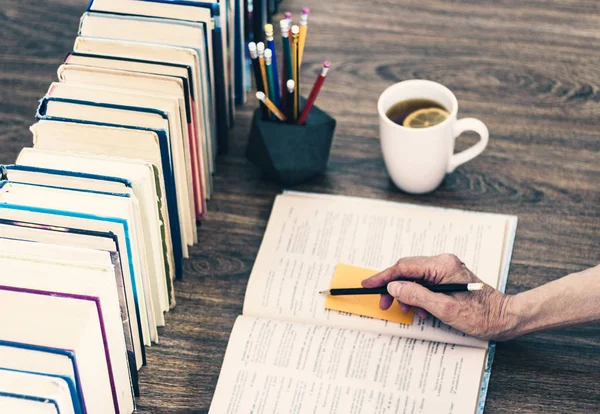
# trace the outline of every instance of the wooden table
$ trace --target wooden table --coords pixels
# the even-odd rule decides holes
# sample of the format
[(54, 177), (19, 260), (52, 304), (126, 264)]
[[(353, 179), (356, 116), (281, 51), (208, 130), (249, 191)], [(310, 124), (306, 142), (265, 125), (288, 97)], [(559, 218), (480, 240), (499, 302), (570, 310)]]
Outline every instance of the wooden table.
[[(296, 189), (519, 215), (519, 224), (507, 291), (513, 294), (600, 263), (600, 1), (559, 0), (451, 2), (443, 0), (302, 1), (286, 0), (283, 6), (298, 15), (302, 5), (312, 8), (302, 76), (312, 82), (325, 58), (334, 64), (317, 104), (339, 120), (327, 174)], [(282, 188), (261, 178), (243, 155), (254, 101), (238, 110), (229, 155), (219, 157), (208, 215), (199, 230), (200, 243), (185, 263), (186, 280), (177, 284), (177, 308), (167, 315), (167, 326), (160, 331), (161, 342), (148, 351), (148, 366), (141, 371), (140, 413), (204, 412), (208, 410), (233, 322), (242, 309), (245, 287), (264, 232), (274, 197)], [(379, 148), (376, 100), (381, 91), (391, 83), (410, 78), (426, 78), (443, 83), (455, 92), (460, 103), (460, 116), (473, 116), (485, 121), (491, 132), (490, 144), (482, 156), (459, 168), (432, 194), (416, 197), (399, 192), (388, 178)], [(600, 410), (600, 327), (596, 325), (533, 335), (498, 345), (487, 399), (486, 412), (592, 412)], [(48, 1), (0, 0), (0, 163), (11, 163), (22, 147), (32, 144), (28, 127), (33, 121), (37, 101), (56, 77), (55, 70), (71, 47), (87, 0), (58, 0)], [(474, 142), (475, 136), (461, 137), (460, 149)]]

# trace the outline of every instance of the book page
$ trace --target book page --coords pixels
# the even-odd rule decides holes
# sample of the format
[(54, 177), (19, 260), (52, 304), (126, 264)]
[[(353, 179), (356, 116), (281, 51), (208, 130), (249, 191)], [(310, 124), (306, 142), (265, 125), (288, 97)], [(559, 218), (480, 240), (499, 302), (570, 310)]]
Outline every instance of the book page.
[(373, 200), (334, 196), (291, 194), (281, 195), (276, 199), (266, 232), (248, 284), (244, 306), (244, 315), (324, 325), (473, 346), (487, 347), (487, 342), (464, 335), (432, 317), (423, 320), (416, 315), (411, 326), (361, 316), (326, 310), (324, 306), (325, 297), (317, 292), (329, 288), (335, 265), (340, 262), (372, 269), (385, 269), (402, 257), (446, 253), (454, 253), (476, 274), (485, 282), (494, 287), (498, 286), (502, 260), (507, 216), (446, 210)]
[(480, 381), (487, 350), (454, 345), (329, 327), (239, 316), (231, 335), (215, 393), (209, 413), (338, 413), (342, 414), (367, 413), (474, 413), (476, 406)]

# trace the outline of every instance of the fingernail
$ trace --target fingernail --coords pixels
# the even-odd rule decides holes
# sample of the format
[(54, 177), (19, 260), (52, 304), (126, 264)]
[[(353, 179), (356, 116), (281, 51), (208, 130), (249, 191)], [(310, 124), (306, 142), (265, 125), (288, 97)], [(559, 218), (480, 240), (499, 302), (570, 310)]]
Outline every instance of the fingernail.
[(400, 282), (392, 282), (387, 285), (388, 292), (393, 296), (396, 297), (398, 297), (401, 291), (402, 285), (402, 283)]

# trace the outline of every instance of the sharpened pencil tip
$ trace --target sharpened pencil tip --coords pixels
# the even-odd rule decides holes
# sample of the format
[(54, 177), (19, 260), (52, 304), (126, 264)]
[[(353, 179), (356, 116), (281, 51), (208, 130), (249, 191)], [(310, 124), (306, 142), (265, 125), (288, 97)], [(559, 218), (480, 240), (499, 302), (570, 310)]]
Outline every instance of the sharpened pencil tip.
[(328, 290), (323, 290), (325, 291), (321, 291), (318, 293), (322, 294), (329, 295), (330, 291)]

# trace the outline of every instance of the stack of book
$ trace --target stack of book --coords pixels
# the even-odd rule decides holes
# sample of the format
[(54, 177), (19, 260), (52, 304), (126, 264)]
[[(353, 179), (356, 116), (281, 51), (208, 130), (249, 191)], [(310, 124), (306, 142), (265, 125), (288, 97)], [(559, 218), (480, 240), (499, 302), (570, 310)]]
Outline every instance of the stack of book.
[(135, 396), (139, 395), (138, 372), (146, 363), (146, 348), (159, 341), (157, 327), (165, 325), (165, 313), (175, 306), (174, 280), (183, 277), (183, 260), (198, 239), (197, 222), (207, 214), (206, 201), (211, 196), (215, 156), (228, 150), (228, 133), (234, 119), (235, 103), (243, 103), (249, 79), (244, 75), (244, 1), (93, 0), (83, 15), (73, 50), (58, 69), (59, 82), (52, 83), (39, 105), (36, 123), (31, 127), (34, 147), (23, 149), (14, 165), (3, 166), (0, 175), (0, 412), (37, 413), (132, 413), (135, 409)]

